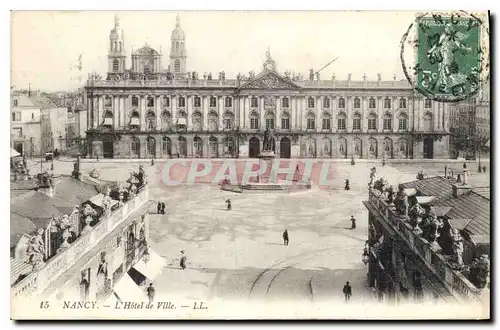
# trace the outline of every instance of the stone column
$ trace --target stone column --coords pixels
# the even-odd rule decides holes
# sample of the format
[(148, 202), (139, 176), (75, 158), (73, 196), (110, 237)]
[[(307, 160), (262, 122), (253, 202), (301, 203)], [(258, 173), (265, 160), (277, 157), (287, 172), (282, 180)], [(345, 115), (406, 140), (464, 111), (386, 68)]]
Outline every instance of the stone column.
[(186, 98), (187, 108), (186, 106), (187, 112), (187, 117), (186, 122), (188, 132), (192, 127), (192, 105), (193, 99), (192, 95), (187, 95)]
[(120, 103), (119, 105), (120, 100), (120, 96), (114, 95), (112, 96), (113, 104), (114, 125), (114, 129), (119, 129), (120, 125)]
[[(391, 112), (393, 120), (392, 132), (396, 134), (399, 129), (399, 120), (398, 115), (399, 105), (398, 98), (396, 97), (392, 97), (391, 102), (392, 102), (391, 107)], [(396, 142), (397, 141), (394, 141), (394, 147)]]
[(306, 107), (307, 97), (305, 96), (300, 99), (301, 105), (300, 110), (301, 128), (302, 131), (306, 131), (307, 127), (307, 121), (306, 119), (307, 109)]
[(377, 97), (378, 102), (377, 117), (377, 130), (378, 132), (382, 132), (383, 130), (383, 118), (384, 110), (385, 110), (383, 106), (384, 98), (379, 96), (380, 97)]
[(368, 131), (368, 117), (370, 112), (368, 110), (368, 98), (365, 96), (364, 95), (361, 99), (361, 103), (362, 111), (361, 109), (362, 115), (362, 132), (365, 133)]
[[(158, 96), (155, 97), (156, 119), (156, 130), (159, 131), (161, 130), (161, 96), (156, 95)], [(157, 154), (159, 155), (158, 151)], [(158, 142), (157, 145), (159, 144)]]
[(275, 117), (274, 122), (275, 120), (275, 128), (279, 128), (281, 127), (279, 122), (281, 107), (281, 100), (280, 96), (276, 96), (275, 101), (276, 99)]
[[(331, 124), (332, 130), (333, 132), (337, 132), (338, 122), (337, 101), (337, 97), (336, 96), (332, 96), (331, 99), (332, 111), (332, 115), (331, 120), (332, 120)], [(337, 149), (333, 149), (336, 148), (336, 140), (333, 140), (332, 143), (332, 156), (335, 155), (333, 151)]]
[(235, 117), (234, 128), (240, 128), (240, 120), (242, 108), (242, 100), (240, 96), (236, 94), (235, 99)]
[(145, 121), (146, 102), (146, 95), (141, 95), (140, 98), (140, 104), (139, 102), (140, 110), (140, 130), (143, 131), (147, 129)]
[(432, 106), (433, 122), (434, 131), (439, 131), (440, 124), (439, 121), (439, 115), (440, 111), (439, 104), (441, 102), (432, 102)]
[[(259, 99), (260, 120), (260, 125), (261, 131), (266, 129), (265, 117), (264, 102), (264, 97), (261, 96)], [(262, 151), (262, 148), (261, 149)]]
[(290, 110), (291, 115), (290, 118), (291, 122), (290, 125), (290, 129), (294, 130), (296, 127), (297, 120), (296, 119), (296, 113), (297, 109), (296, 104), (296, 100), (295, 96), (291, 96), (290, 99), (290, 106), (291, 112)]
[(317, 132), (321, 131), (322, 127), (321, 122), (321, 115), (322, 107), (321, 100), (321, 96), (317, 96), (316, 98), (315, 111), (316, 111), (315, 116), (316, 114), (315, 123), (315, 131)]
[(202, 97), (202, 104), (203, 122), (203, 130), (206, 131), (208, 130), (208, 109), (209, 103), (208, 105), (209, 97), (210, 96), (204, 95)]
[(224, 105), (225, 100), (224, 96), (219, 96), (218, 99), (218, 105), (217, 103), (218, 109), (218, 131), (224, 130), (223, 129), (223, 117), (224, 109), (225, 103)]
[[(172, 95), (171, 98), (171, 107), (172, 111), (171, 115), (172, 121), (172, 127), (175, 127), (176, 129), (177, 115), (177, 95)], [(175, 142), (172, 142), (172, 146), (174, 143)]]
[(102, 119), (104, 112), (104, 97), (105, 96), (101, 95), (99, 97), (99, 108), (97, 120), (97, 124), (96, 127), (100, 125), (102, 123), (103, 117)]
[(250, 111), (250, 97), (248, 96), (247, 95), (244, 99), (244, 119), (243, 117), (244, 124), (244, 128), (248, 129), (250, 126), (250, 121), (249, 117)]

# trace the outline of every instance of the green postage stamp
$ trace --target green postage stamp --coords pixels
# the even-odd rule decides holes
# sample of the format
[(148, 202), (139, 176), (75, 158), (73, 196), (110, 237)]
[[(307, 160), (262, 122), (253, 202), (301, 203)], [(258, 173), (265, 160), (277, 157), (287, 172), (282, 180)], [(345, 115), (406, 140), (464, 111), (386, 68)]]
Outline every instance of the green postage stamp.
[[(488, 66), (488, 56), (489, 42), (487, 26), (487, 22), (476, 16), (460, 12), (451, 12), (447, 13), (431, 13), (418, 16), (415, 21), (403, 38), (402, 46), (413, 45), (414, 66), (410, 68), (414, 72), (408, 73), (403, 57), (403, 69), (418, 92), (431, 99), (447, 102), (454, 102), (463, 100), (474, 95), (479, 91), (487, 76)], [(413, 79), (408, 76), (413, 73)]]

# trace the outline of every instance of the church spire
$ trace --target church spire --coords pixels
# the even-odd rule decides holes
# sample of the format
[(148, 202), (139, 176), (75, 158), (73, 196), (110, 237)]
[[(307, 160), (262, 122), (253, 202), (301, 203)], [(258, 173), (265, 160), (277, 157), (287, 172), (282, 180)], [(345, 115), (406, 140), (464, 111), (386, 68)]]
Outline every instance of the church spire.
[(177, 14), (176, 19), (176, 27), (180, 27), (180, 16), (181, 15)]
[(115, 25), (114, 23), (115, 28), (119, 28), (120, 24), (119, 18), (117, 14), (116, 13), (114, 17)]

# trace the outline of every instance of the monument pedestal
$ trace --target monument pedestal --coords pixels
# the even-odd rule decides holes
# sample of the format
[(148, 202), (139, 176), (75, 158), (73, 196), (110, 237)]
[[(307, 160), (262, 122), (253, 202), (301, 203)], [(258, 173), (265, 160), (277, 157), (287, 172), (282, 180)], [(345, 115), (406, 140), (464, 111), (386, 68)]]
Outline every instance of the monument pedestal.
[(272, 170), (273, 164), (276, 157), (276, 154), (272, 151), (262, 151), (258, 156), (259, 160), (259, 164), (260, 168), (266, 168), (266, 171), (258, 176), (258, 183), (275, 183), (269, 181)]

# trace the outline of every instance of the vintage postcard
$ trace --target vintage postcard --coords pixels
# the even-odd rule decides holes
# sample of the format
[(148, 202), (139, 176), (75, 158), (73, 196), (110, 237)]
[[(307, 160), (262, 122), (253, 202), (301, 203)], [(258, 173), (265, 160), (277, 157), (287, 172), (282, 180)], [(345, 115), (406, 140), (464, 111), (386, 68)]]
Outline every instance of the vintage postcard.
[(490, 319), (490, 219), (490, 12), (442, 11), (438, 12), (382, 11), (213, 11), (13, 11), (11, 15), (10, 268), (11, 318), (16, 320), (71, 319), (207, 319), (329, 319), (333, 320), (428, 319)]

